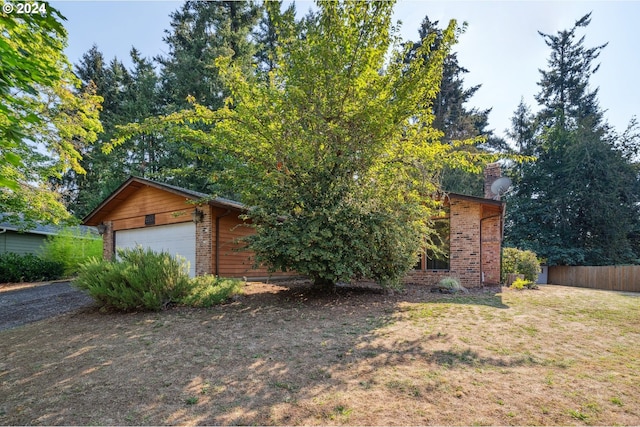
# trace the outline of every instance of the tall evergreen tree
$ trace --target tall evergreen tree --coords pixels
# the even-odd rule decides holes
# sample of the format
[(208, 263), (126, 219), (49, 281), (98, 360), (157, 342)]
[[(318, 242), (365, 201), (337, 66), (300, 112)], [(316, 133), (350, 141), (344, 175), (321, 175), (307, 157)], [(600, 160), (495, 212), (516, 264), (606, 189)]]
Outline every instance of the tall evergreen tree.
[(130, 122), (124, 109), (124, 104), (132, 79), (130, 74), (121, 61), (114, 59), (108, 64), (99, 48), (95, 45), (86, 52), (75, 66), (75, 72), (81, 81), (81, 87), (95, 87), (96, 93), (103, 98), (103, 107), (101, 111), (100, 118), (103, 130), (94, 144), (83, 147), (81, 165), (87, 171), (86, 175), (78, 174), (72, 170), (68, 171), (59, 181), (65, 203), (71, 212), (80, 218), (88, 213), (126, 178), (132, 173), (130, 167), (126, 148), (107, 155), (103, 151), (103, 147), (113, 137), (117, 125)]
[[(258, 20), (260, 9), (251, 1), (186, 1), (182, 7), (171, 15), (171, 29), (166, 31), (165, 40), (169, 46), (169, 56), (155, 58), (162, 65), (161, 78), (162, 103), (166, 112), (174, 112), (189, 107), (194, 102), (214, 110), (221, 108), (230, 92), (220, 77), (220, 71), (215, 63), (216, 58), (229, 55), (248, 75), (253, 73), (255, 46), (250, 34)], [(226, 170), (230, 168), (231, 158), (221, 153), (204, 147), (197, 141), (184, 134), (177, 139), (166, 134), (160, 135), (148, 135), (157, 139), (164, 138), (165, 160), (154, 175), (158, 179), (198, 191), (234, 197), (233, 187), (227, 177)], [(211, 130), (210, 125), (200, 123), (191, 125), (196, 130)]]
[(248, 71), (251, 66), (255, 49), (249, 36), (259, 17), (259, 9), (253, 2), (241, 1), (186, 1), (180, 9), (171, 14), (171, 29), (166, 31), (164, 40), (169, 46), (169, 55), (165, 57), (156, 57), (157, 61), (162, 65), (163, 92), (169, 111), (176, 111), (189, 106), (188, 98), (212, 109), (221, 108), (228, 91), (220, 78), (215, 62), (217, 57), (231, 54), (238, 63), (242, 62)]
[[(449, 144), (456, 145), (458, 150), (474, 153), (506, 150), (506, 144), (502, 139), (495, 136), (492, 131), (487, 129), (490, 109), (480, 110), (476, 108), (469, 109), (467, 105), (481, 85), (464, 88), (464, 76), (469, 70), (461, 66), (455, 52), (451, 52), (446, 57), (443, 66), (442, 82), (433, 104), (434, 121), (433, 127), (443, 132), (442, 140)], [(441, 183), (444, 190), (479, 196), (483, 196), (482, 174), (478, 167), (472, 171), (446, 167), (442, 170)], [(438, 21), (433, 22), (426, 16), (423, 21), (419, 30), (420, 41), (413, 44), (407, 56), (407, 60), (414, 59), (417, 50), (422, 44), (422, 40), (430, 40), (432, 50), (437, 50), (442, 42), (443, 30), (438, 27)], [(458, 145), (461, 140), (474, 141), (473, 144)], [(463, 26), (459, 31), (459, 36), (464, 30)]]
[(591, 48), (584, 47), (584, 36), (576, 40), (578, 30), (589, 26), (590, 14), (579, 19), (570, 30), (561, 31), (554, 35), (540, 33), (551, 50), (547, 70), (541, 70), (540, 91), (536, 97), (541, 109), (534, 119), (522, 102), (514, 117), (512, 134), (522, 154), (537, 155), (537, 161), (514, 169), (515, 190), (509, 201), (507, 228), (507, 243), (532, 250), (547, 259), (548, 264), (597, 265), (636, 262), (638, 256), (630, 239), (638, 225), (638, 190), (636, 169), (615, 146), (614, 134), (604, 120), (604, 115), (597, 102), (597, 90), (590, 89), (589, 80), (599, 67), (594, 62), (606, 44)]
[(276, 68), (279, 54), (278, 51), (282, 44), (280, 39), (288, 36), (282, 32), (284, 30), (295, 27), (295, 3), (291, 3), (284, 11), (282, 10), (283, 0), (275, 0), (262, 3), (262, 16), (257, 26), (254, 31), (254, 37), (256, 45), (255, 61), (258, 73), (265, 76)]

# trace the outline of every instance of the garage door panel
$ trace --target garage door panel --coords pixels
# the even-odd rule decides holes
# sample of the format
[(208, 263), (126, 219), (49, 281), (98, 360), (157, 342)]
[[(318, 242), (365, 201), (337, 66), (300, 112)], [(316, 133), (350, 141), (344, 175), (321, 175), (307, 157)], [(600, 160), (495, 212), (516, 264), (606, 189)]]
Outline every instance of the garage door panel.
[(119, 230), (115, 232), (115, 243), (117, 249), (134, 248), (139, 245), (157, 252), (163, 251), (175, 256), (179, 255), (185, 258), (190, 264), (190, 276), (195, 276), (195, 225), (192, 221), (183, 223), (150, 227), (126, 230)]

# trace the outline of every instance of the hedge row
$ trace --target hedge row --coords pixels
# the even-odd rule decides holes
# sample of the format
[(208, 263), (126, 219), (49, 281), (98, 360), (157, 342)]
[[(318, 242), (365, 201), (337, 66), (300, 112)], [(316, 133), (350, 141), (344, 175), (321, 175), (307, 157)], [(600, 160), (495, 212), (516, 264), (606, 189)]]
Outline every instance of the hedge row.
[(39, 281), (54, 280), (62, 277), (64, 270), (64, 265), (62, 262), (46, 260), (32, 254), (21, 255), (13, 253), (0, 254), (0, 283), (34, 282)]

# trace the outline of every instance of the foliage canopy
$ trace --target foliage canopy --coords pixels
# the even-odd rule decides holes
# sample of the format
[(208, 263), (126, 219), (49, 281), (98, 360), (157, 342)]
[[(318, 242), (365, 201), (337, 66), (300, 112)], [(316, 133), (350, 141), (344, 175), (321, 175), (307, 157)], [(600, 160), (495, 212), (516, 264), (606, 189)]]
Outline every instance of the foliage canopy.
[(69, 215), (59, 197), (48, 184), (48, 180), (59, 176), (71, 168), (81, 174), (85, 172), (79, 162), (80, 158), (79, 147), (94, 141), (102, 128), (97, 116), (101, 99), (95, 95), (93, 86), (80, 94), (77, 90), (79, 82), (72, 72), (71, 67), (63, 52), (66, 42), (66, 33), (60, 21), (64, 19), (56, 9), (47, 5), (46, 14), (7, 14), (0, 11), (0, 189), (0, 211), (5, 212), (10, 221), (29, 223), (37, 219), (53, 222), (67, 219)]
[[(258, 263), (264, 263), (272, 270), (294, 270), (312, 277), (319, 285), (365, 277), (393, 287), (410, 268), (429, 228), (429, 219), (436, 204), (430, 196), (439, 191), (437, 178), (442, 167), (479, 168), (480, 162), (496, 159), (488, 154), (472, 154), (455, 148), (473, 141), (441, 142), (442, 133), (433, 127), (433, 101), (439, 90), (444, 61), (456, 37), (456, 22), (451, 21), (434, 48), (435, 33), (427, 35), (410, 61), (406, 60), (410, 46), (402, 46), (391, 19), (393, 2), (344, 2), (320, 1), (316, 10), (297, 23), (291, 15), (271, 10), (277, 41), (272, 55), (273, 67), (259, 75), (246, 75), (243, 62), (234, 62), (232, 55), (218, 57), (216, 65), (230, 92), (223, 108), (213, 111), (195, 102), (192, 109), (124, 127), (115, 146), (138, 134), (160, 131), (194, 141), (235, 157), (238, 166), (231, 172), (244, 202), (253, 207), (248, 214), (257, 231), (248, 241)], [(213, 125), (210, 131), (197, 130), (192, 123)]]
[[(540, 34), (551, 51), (547, 70), (541, 70), (540, 91), (536, 97), (541, 109), (535, 116), (522, 102), (514, 115), (512, 136), (522, 154), (537, 156), (537, 161), (513, 169), (515, 191), (507, 200), (509, 207), (506, 224), (507, 244), (532, 250), (552, 265), (599, 265), (636, 263), (640, 254), (638, 235), (640, 229), (638, 165), (633, 163), (629, 150), (621, 149), (621, 141), (625, 147), (637, 146), (638, 141), (632, 127), (622, 136), (616, 135), (605, 121), (597, 100), (597, 90), (590, 87), (590, 78), (599, 68), (595, 61), (606, 44), (590, 48), (584, 46), (584, 37), (578, 38), (578, 32), (590, 24), (589, 14), (578, 20), (572, 28), (552, 34)], [(635, 144), (629, 144), (626, 140), (636, 140)]]

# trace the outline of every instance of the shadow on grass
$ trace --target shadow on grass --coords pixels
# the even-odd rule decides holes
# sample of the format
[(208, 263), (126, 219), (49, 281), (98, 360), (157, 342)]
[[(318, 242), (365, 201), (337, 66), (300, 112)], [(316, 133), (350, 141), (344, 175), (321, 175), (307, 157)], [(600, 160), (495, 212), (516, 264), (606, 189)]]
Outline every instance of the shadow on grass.
[[(261, 424), (307, 424), (312, 420), (321, 424), (333, 423), (337, 408), (346, 408), (350, 401), (332, 397), (358, 379), (353, 367), (363, 362), (373, 366), (402, 366), (415, 358), (440, 366), (516, 366), (528, 361), (509, 358), (482, 357), (471, 350), (458, 350), (446, 341), (432, 343), (444, 345), (444, 349), (431, 347), (428, 337), (410, 341), (386, 338), (380, 343), (380, 331), (399, 321), (400, 303), (469, 304), (505, 308), (498, 294), (489, 292), (460, 295), (431, 294), (428, 288), (409, 286), (402, 292), (387, 293), (365, 287), (340, 287), (329, 293), (300, 282), (294, 286), (266, 285), (260, 291), (237, 298), (231, 303), (207, 309), (178, 308), (158, 313), (101, 314), (96, 311), (77, 313), (0, 333), (0, 353), (7, 355), (0, 364), (0, 373), (6, 398), (0, 404), (0, 424), (135, 424)], [(297, 401), (330, 403), (298, 406)], [(39, 396), (26, 401), (24, 396)]]
[(429, 286), (410, 284), (399, 290), (386, 290), (377, 285), (368, 283), (340, 285), (331, 291), (313, 286), (309, 281), (301, 280), (290, 285), (286, 282), (282, 282), (278, 295), (288, 300), (320, 301), (324, 299), (340, 298), (368, 298), (372, 300), (378, 300), (413, 303), (440, 303), (489, 306), (494, 308), (505, 309), (510, 308), (502, 301), (502, 288), (498, 286), (472, 289), (467, 293), (449, 294), (433, 292)]

